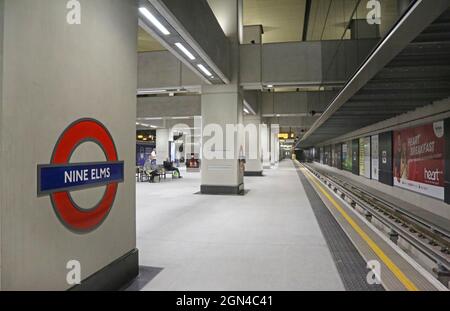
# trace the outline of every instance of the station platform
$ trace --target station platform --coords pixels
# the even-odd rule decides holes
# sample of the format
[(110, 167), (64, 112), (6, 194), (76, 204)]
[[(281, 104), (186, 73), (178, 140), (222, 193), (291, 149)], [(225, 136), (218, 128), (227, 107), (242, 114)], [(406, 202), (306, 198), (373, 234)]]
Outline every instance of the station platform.
[(152, 277), (151, 281), (139, 280), (141, 290), (166, 290), (185, 291), (208, 290), (258, 290), (338, 290), (346, 290), (336, 264), (296, 169), (292, 161), (282, 161), (276, 169), (266, 170), (263, 177), (246, 177), (245, 186), (248, 191), (245, 196), (213, 196), (196, 194), (200, 187), (200, 173), (182, 173), (185, 178), (178, 180), (166, 180), (159, 184), (137, 183), (137, 246), (140, 251), (140, 268), (154, 273), (146, 273)]
[[(183, 179), (168, 179), (158, 183), (137, 183), (137, 246), (140, 251), (140, 276), (128, 290), (159, 291), (240, 291), (251, 290), (264, 291), (279, 290), (293, 291), (302, 290), (341, 291), (426, 290), (446, 290), (446, 288), (387, 239), (379, 236), (377, 230), (352, 213), (351, 208), (332, 198), (332, 191), (327, 190), (295, 161), (282, 161), (278, 167), (265, 171), (264, 177), (245, 177), (246, 192), (244, 196), (199, 195), (200, 174), (182, 171)], [(374, 259), (379, 260), (383, 274), (383, 282), (368, 283), (369, 268), (367, 264)]]

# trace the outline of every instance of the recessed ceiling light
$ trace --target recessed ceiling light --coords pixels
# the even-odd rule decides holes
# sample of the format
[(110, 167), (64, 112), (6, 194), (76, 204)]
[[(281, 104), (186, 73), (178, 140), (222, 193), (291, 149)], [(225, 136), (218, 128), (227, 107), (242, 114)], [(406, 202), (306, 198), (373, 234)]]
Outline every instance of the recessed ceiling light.
[(248, 109), (245, 108), (243, 109), (246, 114), (250, 114), (249, 113)]
[(200, 64), (196, 65), (208, 76), (212, 76), (211, 72), (207, 69), (206, 68), (204, 65)]
[(139, 10), (143, 16), (144, 15), (162, 34), (166, 35), (170, 35), (170, 33), (167, 29), (167, 28), (162, 25), (155, 16), (150, 13), (147, 8), (143, 7), (142, 6)]
[(273, 88), (275, 86), (273, 85), (267, 85), (268, 88)]
[(175, 43), (175, 46), (177, 46), (177, 48), (181, 50), (190, 60), (194, 60), (196, 59), (194, 55), (185, 48), (184, 45), (178, 42), (179, 43)]

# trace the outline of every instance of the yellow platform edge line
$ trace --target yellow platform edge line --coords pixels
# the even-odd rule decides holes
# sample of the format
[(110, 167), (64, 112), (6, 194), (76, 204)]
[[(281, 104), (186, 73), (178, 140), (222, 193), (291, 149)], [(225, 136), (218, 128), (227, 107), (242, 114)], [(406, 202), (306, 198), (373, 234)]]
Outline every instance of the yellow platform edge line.
[(300, 168), (304, 174), (322, 193), (332, 204), (340, 213), (347, 221), (351, 226), (368, 245), (376, 254), (396, 277), (405, 287), (409, 291), (420, 291), (416, 286), (381, 249), (364, 231), (345, 211), (327, 191), (319, 184), (305, 168)]

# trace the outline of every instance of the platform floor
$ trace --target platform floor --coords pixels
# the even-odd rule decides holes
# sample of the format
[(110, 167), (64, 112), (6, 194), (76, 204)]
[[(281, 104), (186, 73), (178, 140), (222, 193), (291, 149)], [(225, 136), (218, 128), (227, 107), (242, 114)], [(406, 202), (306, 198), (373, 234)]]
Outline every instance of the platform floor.
[(200, 173), (184, 174), (185, 178), (178, 180), (169, 179), (158, 184), (137, 183), (137, 245), (140, 251), (140, 266), (163, 268), (142, 290), (235, 290), (344, 290), (344, 286), (292, 161), (284, 161), (275, 169), (265, 171), (266, 177), (246, 177), (245, 184), (249, 191), (244, 197), (236, 196), (213, 196), (194, 194), (200, 190)]

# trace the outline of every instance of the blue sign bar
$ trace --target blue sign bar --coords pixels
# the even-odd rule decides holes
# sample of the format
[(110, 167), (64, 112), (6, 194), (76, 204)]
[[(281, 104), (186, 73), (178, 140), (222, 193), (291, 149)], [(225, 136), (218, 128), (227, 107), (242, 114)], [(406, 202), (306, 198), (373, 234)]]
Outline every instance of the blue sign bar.
[(42, 196), (50, 193), (68, 191), (97, 187), (113, 183), (124, 182), (124, 162), (100, 162), (98, 163), (86, 163), (59, 165), (44, 165), (38, 166), (38, 195)]

